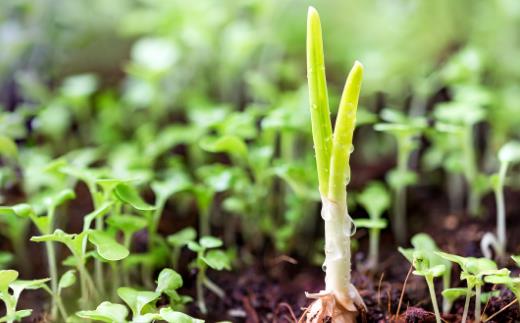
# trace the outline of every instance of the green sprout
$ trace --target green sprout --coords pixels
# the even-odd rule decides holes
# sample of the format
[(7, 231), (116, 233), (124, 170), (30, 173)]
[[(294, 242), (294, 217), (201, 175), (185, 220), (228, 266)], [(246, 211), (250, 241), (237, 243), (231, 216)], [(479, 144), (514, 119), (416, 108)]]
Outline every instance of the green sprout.
[(393, 213), (392, 226), (394, 234), (399, 244), (404, 244), (407, 236), (406, 208), (407, 202), (407, 198), (406, 187), (417, 182), (417, 177), (415, 173), (409, 170), (409, 160), (412, 153), (418, 146), (417, 139), (427, 127), (426, 120), (422, 117), (408, 117), (396, 110), (387, 108), (381, 112), (381, 117), (385, 122), (374, 125), (374, 129), (378, 131), (388, 132), (394, 136), (397, 142), (397, 167), (389, 173), (387, 179), (389, 184), (394, 192), (395, 199), (393, 207)]
[[(42, 216), (38, 216), (33, 208), (27, 204), (20, 204), (10, 207), (0, 207), (0, 214), (9, 214), (16, 215), (23, 218), (29, 218), (33, 223), (41, 234), (52, 234), (55, 226), (55, 216), (56, 210), (59, 206), (76, 197), (73, 191), (69, 189), (65, 189), (56, 193), (51, 193), (45, 196), (42, 203), (44, 208), (46, 209), (46, 215)], [(46, 241), (45, 244), (47, 255), (47, 261), (49, 269), (50, 281), (53, 300), (53, 304), (51, 313), (52, 317), (56, 317), (59, 302), (58, 297), (58, 272), (56, 260), (55, 248), (52, 241)]]
[[(489, 275), (484, 278), (485, 282), (493, 284), (500, 284), (506, 286), (515, 296), (520, 306), (520, 277), (511, 277), (509, 271), (504, 271), (493, 275)], [(518, 268), (520, 266), (520, 256), (510, 256), (515, 262)]]
[(491, 179), (495, 197), (497, 210), (497, 231), (496, 235), (488, 232), (482, 237), (481, 244), (481, 248), (483, 253), (487, 258), (491, 258), (490, 246), (494, 248), (497, 258), (504, 258), (507, 240), (506, 237), (506, 218), (504, 192), (504, 187), (506, 183), (506, 176), (508, 168), (512, 164), (520, 162), (520, 142), (508, 142), (499, 150), (498, 157), (500, 164), (500, 168), (497, 174), (492, 175)]
[[(446, 313), (450, 311), (452, 307), (455, 300), (462, 297), (466, 297), (468, 293), (468, 289), (466, 288), (447, 288), (442, 291), (442, 294), (443, 298), (446, 302), (447, 306), (447, 312), (444, 313)], [(474, 295), (473, 291), (472, 294), (470, 297)]]
[[(28, 309), (17, 311), (17, 306), (21, 293), (25, 290), (44, 289), (51, 293), (46, 284), (50, 279), (26, 280), (18, 280), (18, 272), (14, 270), (0, 270), (0, 298), (5, 305), (6, 315), (0, 318), (0, 322), (5, 322), (9, 323), (21, 321), (22, 319), (31, 315), (32, 310)], [(13, 292), (9, 292), (10, 289)]]
[(463, 314), (462, 319), (462, 323), (466, 322), (468, 314), (470, 299), (475, 294), (475, 304), (474, 319), (476, 323), (480, 322), (481, 312), (481, 289), (484, 284), (484, 277), (490, 275), (501, 275), (507, 273), (507, 269), (498, 270), (495, 262), (486, 258), (463, 257), (443, 252), (435, 252), (435, 254), (447, 260), (458, 264), (461, 269), (461, 280), (466, 280), (467, 285), (467, 289)]
[(358, 228), (369, 228), (369, 252), (367, 262), (366, 264), (368, 269), (373, 269), (377, 266), (379, 257), (379, 238), (381, 230), (387, 227), (387, 220), (381, 218), (382, 214), (387, 210), (390, 205), (390, 194), (382, 183), (376, 182), (370, 182), (367, 186), (357, 197), (357, 201), (367, 212), (370, 218), (360, 219), (355, 219), (354, 222)]
[(453, 101), (455, 102), (443, 103), (437, 105), (434, 112), (434, 116), (437, 121), (435, 126), (438, 131), (449, 133), (457, 140), (458, 146), (461, 151), (464, 175), (468, 184), (467, 212), (472, 215), (479, 215), (480, 198), (487, 189), (486, 182), (484, 175), (480, 174), (475, 150), (474, 135), (474, 126), (485, 117), (485, 111), (481, 106), (463, 101)]
[(320, 18), (318, 12), (311, 6), (308, 11), (307, 28), (307, 68), (312, 130), (319, 184), (319, 190), (322, 201), (322, 217), (325, 223), (325, 291), (316, 295), (319, 299), (311, 305), (307, 318), (317, 315), (322, 316), (332, 316), (331, 311), (339, 311), (338, 316), (348, 321), (353, 321), (357, 313), (356, 305), (364, 307), (364, 304), (350, 280), (351, 263), (350, 240), (352, 221), (348, 215), (346, 199), (346, 186), (350, 179), (350, 155), (353, 150), (353, 136), (355, 125), (357, 107), (361, 86), (363, 67), (359, 62), (355, 62), (347, 78), (340, 101), (334, 134), (331, 126), (327, 89)]
[(173, 268), (175, 269), (178, 267), (178, 263), (181, 251), (184, 246), (188, 245), (189, 242), (195, 241), (197, 234), (196, 230), (192, 227), (188, 227), (179, 231), (174, 234), (167, 236), (167, 242), (171, 245), (173, 249), (171, 255), (171, 260)]
[[(440, 320), (440, 316), (433, 283), (433, 278), (442, 276), (443, 280), (443, 288), (448, 289), (450, 285), (451, 275), (451, 266), (450, 262), (443, 259), (434, 253), (434, 252), (439, 250), (432, 238), (426, 234), (422, 233), (416, 235), (412, 238), (411, 242), (414, 248), (412, 249), (406, 249), (399, 247), (399, 252), (413, 265), (416, 270), (414, 274), (425, 277), (429, 290), (437, 320)], [(448, 300), (443, 297), (443, 313), (449, 312), (450, 305)]]
[(190, 241), (187, 245), (190, 250), (194, 251), (197, 255), (196, 259), (192, 262), (191, 266), (198, 269), (196, 281), (197, 299), (197, 303), (199, 308), (202, 313), (207, 313), (203, 290), (204, 286), (221, 298), (224, 298), (225, 294), (223, 290), (207, 277), (207, 271), (208, 267), (221, 272), (222, 269), (231, 270), (231, 260), (225, 252), (217, 248), (221, 247), (223, 244), (220, 239), (210, 236), (203, 236), (198, 242)]
[[(142, 291), (127, 287), (120, 287), (117, 291), (118, 296), (124, 301), (125, 305), (105, 301), (98, 305), (95, 310), (85, 310), (77, 312), (76, 315), (81, 318), (110, 323), (144, 323), (153, 322), (157, 320), (163, 320), (170, 323), (202, 323), (202, 320), (195, 319), (181, 312), (176, 311), (175, 308), (178, 304), (184, 304), (192, 299), (178, 294), (176, 290), (183, 286), (181, 275), (170, 269), (166, 268), (160, 272), (155, 291)], [(163, 293), (169, 297), (169, 305), (159, 308), (155, 305)], [(126, 320), (129, 313), (128, 308), (130, 308), (132, 315), (131, 321)]]

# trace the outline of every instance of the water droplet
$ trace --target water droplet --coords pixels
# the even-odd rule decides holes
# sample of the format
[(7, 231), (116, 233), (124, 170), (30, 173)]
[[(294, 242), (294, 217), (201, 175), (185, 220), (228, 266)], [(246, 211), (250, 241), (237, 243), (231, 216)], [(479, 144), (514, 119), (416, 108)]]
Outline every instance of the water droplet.
[(325, 262), (322, 266), (322, 271), (325, 272), (326, 272), (327, 268), (326, 264)]

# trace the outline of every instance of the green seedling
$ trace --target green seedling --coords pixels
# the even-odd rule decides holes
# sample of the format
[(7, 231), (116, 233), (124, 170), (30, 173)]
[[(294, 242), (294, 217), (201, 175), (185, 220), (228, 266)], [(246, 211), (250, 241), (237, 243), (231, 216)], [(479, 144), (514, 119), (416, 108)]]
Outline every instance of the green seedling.
[[(4, 213), (8, 212), (23, 218), (29, 218), (37, 228), (41, 234), (51, 234), (54, 230), (56, 209), (67, 201), (76, 197), (73, 191), (69, 189), (66, 189), (53, 194), (50, 194), (43, 198), (42, 204), (46, 210), (46, 215), (42, 216), (38, 216), (32, 207), (27, 204), (19, 204), (12, 207), (1, 207), (0, 212)], [(53, 304), (51, 313), (52, 317), (56, 317), (58, 306), (58, 274), (54, 244), (50, 241), (45, 242), (47, 254), (47, 260), (49, 268), (50, 281), (53, 299)]]
[(207, 288), (221, 298), (225, 297), (225, 292), (207, 277), (207, 269), (210, 268), (218, 271), (231, 269), (231, 261), (228, 255), (223, 251), (217, 248), (221, 247), (223, 244), (220, 239), (210, 236), (204, 236), (197, 242), (192, 241), (188, 242), (188, 248), (196, 253), (197, 257), (191, 265), (193, 267), (198, 269), (196, 281), (197, 297), (197, 303), (201, 312), (205, 314), (207, 310), (204, 298), (203, 287)]
[(504, 192), (504, 187), (506, 183), (506, 176), (508, 168), (511, 165), (520, 162), (520, 142), (509, 142), (502, 147), (499, 151), (498, 156), (500, 163), (500, 168), (497, 174), (492, 175), (491, 179), (495, 197), (497, 210), (497, 230), (496, 235), (488, 232), (482, 237), (481, 244), (481, 248), (483, 253), (487, 258), (491, 258), (491, 246), (495, 251), (497, 258), (503, 259), (505, 255), (507, 239), (506, 238), (506, 218)]
[[(421, 257), (426, 258), (425, 262), (429, 263), (429, 266), (435, 267), (442, 265), (446, 268), (442, 274), (443, 286), (444, 291), (450, 287), (451, 279), (451, 265), (450, 261), (444, 259), (433, 252), (440, 251), (435, 242), (429, 235), (422, 233), (412, 236), (411, 243), (414, 249), (406, 249), (399, 247), (399, 251), (410, 263), (414, 264), (414, 252), (421, 252)], [(449, 312), (450, 308), (449, 301), (444, 297), (442, 309), (445, 314)]]
[(434, 283), (434, 278), (442, 276), (446, 271), (446, 266), (443, 264), (432, 266), (429, 260), (429, 256), (426, 252), (422, 250), (418, 250), (413, 252), (413, 259), (412, 263), (415, 269), (413, 272), (413, 274), (424, 277), (426, 281), (430, 295), (437, 323), (440, 323), (442, 320), (437, 302)]
[[(128, 287), (122, 287), (117, 290), (118, 295), (124, 302), (128, 306), (107, 302), (103, 302), (94, 310), (76, 312), (76, 315), (81, 318), (90, 319), (98, 321), (114, 323), (140, 323), (153, 322), (157, 320), (162, 320), (173, 323), (199, 323), (203, 322), (180, 312), (175, 311), (174, 307), (185, 304), (187, 302), (191, 301), (191, 298), (177, 294), (176, 290), (182, 287), (182, 279), (180, 275), (171, 269), (165, 268), (160, 273), (158, 278), (156, 290), (154, 292), (150, 291), (141, 291)], [(170, 302), (168, 307), (157, 308), (155, 304), (159, 299), (162, 294), (167, 295)], [(127, 317), (129, 313), (128, 308), (130, 308), (132, 315), (132, 319), (128, 322)]]
[[(520, 277), (511, 277), (509, 271), (505, 271), (498, 274), (493, 275), (489, 275), (484, 278), (485, 282), (493, 284), (498, 284), (505, 285), (515, 296), (520, 306)], [(520, 266), (520, 256), (510, 256), (515, 262), (518, 268)]]
[(485, 117), (485, 111), (481, 106), (465, 102), (455, 102), (443, 103), (437, 105), (434, 112), (434, 116), (437, 121), (435, 127), (439, 131), (448, 133), (457, 140), (459, 149), (462, 151), (462, 156), (464, 167), (464, 175), (468, 184), (467, 210), (470, 215), (479, 215), (480, 200), (482, 195), (487, 189), (483, 175), (479, 171), (475, 149), (474, 137), (474, 126)]
[(406, 208), (407, 202), (407, 197), (406, 188), (417, 182), (417, 176), (414, 172), (409, 170), (409, 160), (412, 153), (418, 146), (418, 138), (423, 132), (427, 126), (426, 120), (422, 117), (408, 117), (396, 110), (387, 108), (381, 112), (381, 117), (385, 122), (374, 125), (374, 129), (378, 131), (388, 132), (395, 137), (397, 144), (397, 167), (388, 174), (387, 180), (394, 193), (395, 199), (393, 207), (393, 213), (392, 226), (394, 234), (399, 244), (404, 244), (407, 236)]
[[(454, 301), (462, 297), (466, 297), (468, 293), (468, 289), (466, 288), (447, 288), (442, 291), (442, 294), (443, 298), (446, 302), (444, 303), (447, 305), (446, 310), (445, 312), (443, 308), (443, 313), (448, 313), (451, 309), (453, 305)], [(474, 292), (470, 292), (473, 294), (469, 296), (471, 297), (474, 296)]]
[(382, 183), (372, 182), (356, 197), (358, 202), (367, 212), (370, 218), (362, 219), (355, 219), (354, 222), (358, 228), (369, 228), (369, 252), (366, 266), (370, 269), (375, 269), (378, 263), (379, 255), (379, 236), (381, 230), (387, 227), (387, 220), (381, 218), (382, 214), (390, 207), (390, 194)]
[(171, 255), (171, 259), (172, 265), (174, 269), (178, 268), (178, 263), (181, 251), (181, 249), (189, 243), (195, 241), (197, 234), (196, 229), (189, 227), (184, 229), (183, 229), (174, 234), (167, 236), (167, 242), (171, 245), (173, 249)]
[(347, 78), (339, 106), (334, 134), (332, 133), (325, 70), (321, 25), (318, 13), (314, 8), (310, 7), (308, 11), (307, 24), (307, 68), (312, 130), (319, 184), (319, 190), (322, 201), (322, 217), (325, 223), (325, 291), (314, 295), (319, 299), (312, 304), (307, 315), (308, 322), (315, 317), (323, 317), (332, 316), (343, 319), (347, 322), (354, 322), (357, 314), (356, 305), (364, 307), (364, 303), (350, 280), (351, 263), (350, 240), (352, 221), (348, 213), (346, 199), (346, 186), (350, 179), (350, 155), (353, 150), (353, 135), (363, 72), (363, 68), (359, 61), (355, 63)]
[(458, 264), (461, 269), (461, 280), (466, 280), (467, 285), (467, 289), (464, 310), (462, 318), (462, 322), (465, 323), (467, 319), (469, 307), (470, 299), (473, 294), (473, 290), (475, 290), (475, 306), (474, 319), (476, 323), (480, 322), (481, 310), (481, 289), (484, 284), (484, 277), (490, 275), (500, 275), (505, 274), (509, 271), (505, 269), (498, 270), (495, 262), (486, 258), (463, 257), (443, 252), (435, 252), (435, 254), (447, 260)]
[(199, 219), (199, 233), (202, 235), (206, 235), (210, 234), (211, 212), (215, 194), (230, 189), (233, 179), (233, 174), (232, 169), (221, 164), (217, 164), (213, 165), (209, 165), (203, 166), (197, 170), (198, 177), (202, 179), (202, 183), (194, 186), (193, 189), (200, 214)]
[[(18, 280), (18, 272), (14, 270), (0, 270), (0, 298), (5, 305), (6, 315), (0, 318), (0, 322), (5, 322), (9, 323), (21, 321), (22, 319), (31, 315), (32, 310), (28, 309), (24, 310), (17, 310), (17, 305), (21, 294), (24, 290), (45, 289), (50, 293), (52, 293), (45, 283), (49, 281), (49, 279), (30, 280)], [(66, 315), (64, 317), (65, 320)]]

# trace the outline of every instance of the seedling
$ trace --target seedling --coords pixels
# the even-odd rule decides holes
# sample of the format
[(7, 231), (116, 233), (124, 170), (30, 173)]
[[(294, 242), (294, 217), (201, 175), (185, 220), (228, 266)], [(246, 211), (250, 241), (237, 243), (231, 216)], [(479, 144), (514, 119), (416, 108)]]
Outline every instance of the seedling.
[(479, 211), (481, 195), (486, 191), (486, 186), (484, 183), (483, 176), (479, 171), (475, 149), (474, 136), (474, 126), (484, 118), (485, 112), (481, 106), (465, 102), (454, 102), (438, 104), (434, 111), (434, 115), (437, 121), (435, 126), (437, 130), (449, 133), (457, 139), (459, 147), (462, 152), (462, 156), (464, 165), (464, 173), (468, 186), (467, 210), (470, 215), (478, 215)]
[(497, 210), (497, 231), (496, 235), (488, 232), (482, 237), (481, 244), (481, 248), (483, 253), (487, 258), (491, 258), (490, 248), (492, 247), (495, 251), (497, 258), (503, 259), (505, 255), (507, 239), (506, 238), (506, 218), (505, 209), (504, 188), (508, 167), (512, 164), (520, 162), (520, 142), (509, 142), (502, 147), (499, 151), (498, 156), (500, 163), (500, 168), (497, 174), (492, 175), (491, 179), (495, 197)]
[[(52, 194), (47, 195), (43, 200), (43, 205), (47, 211), (45, 216), (38, 216), (32, 207), (27, 204), (21, 204), (10, 207), (2, 207), (0, 212), (9, 212), (12, 214), (25, 218), (29, 218), (35, 225), (41, 234), (50, 234), (54, 231), (55, 214), (56, 208), (67, 201), (76, 197), (73, 191), (69, 189), (65, 189), (65, 190)], [(58, 306), (58, 302), (57, 298), (58, 292), (58, 275), (55, 251), (52, 241), (46, 241), (47, 260), (49, 268), (50, 281), (53, 298), (53, 305), (51, 313), (52, 317), (56, 317)]]
[(351, 284), (350, 277), (351, 266), (350, 239), (352, 220), (348, 214), (346, 199), (346, 187), (350, 178), (350, 169), (349, 164), (350, 154), (353, 150), (352, 140), (355, 126), (356, 114), (363, 72), (363, 68), (359, 61), (355, 63), (347, 78), (340, 102), (334, 135), (332, 134), (325, 71), (321, 27), (318, 12), (311, 6), (308, 11), (307, 28), (307, 67), (312, 129), (318, 175), (319, 189), (322, 201), (322, 217), (325, 222), (325, 259), (324, 268), (326, 272), (324, 291), (308, 296), (318, 298), (311, 306), (307, 315), (306, 322), (312, 322), (319, 321), (327, 317), (340, 321), (349, 322), (354, 322), (357, 314), (356, 305), (364, 308), (364, 304), (355, 287)]
[(392, 226), (394, 234), (399, 244), (404, 244), (407, 236), (406, 208), (407, 202), (407, 198), (406, 187), (417, 182), (417, 176), (414, 172), (409, 170), (409, 160), (412, 153), (418, 146), (417, 139), (427, 127), (426, 119), (419, 117), (408, 117), (396, 110), (386, 108), (381, 113), (381, 117), (386, 123), (377, 123), (374, 127), (375, 130), (391, 133), (395, 138), (397, 143), (397, 167), (388, 174), (387, 180), (394, 193), (395, 199), (393, 207), (393, 213)]
[(507, 269), (498, 270), (495, 262), (486, 258), (463, 257), (443, 252), (435, 252), (435, 254), (445, 259), (458, 264), (461, 269), (461, 280), (466, 280), (467, 284), (467, 289), (464, 310), (462, 318), (463, 323), (467, 320), (470, 299), (473, 294), (473, 289), (475, 289), (475, 306), (474, 319), (476, 323), (480, 322), (481, 310), (481, 288), (484, 283), (484, 277), (488, 275), (499, 275), (507, 273)]
[[(467, 288), (447, 288), (449, 289), (444, 289), (442, 292), (443, 298), (446, 302), (446, 311), (443, 310), (444, 313), (448, 313), (451, 309), (454, 302), (456, 300), (461, 297), (466, 297), (468, 292)], [(474, 295), (473, 291), (471, 296), (470, 294), (470, 297)]]
[(357, 197), (358, 203), (368, 212), (369, 218), (363, 219), (355, 219), (354, 222), (358, 228), (369, 228), (369, 253), (366, 265), (368, 269), (373, 269), (378, 265), (379, 251), (379, 236), (381, 230), (387, 227), (387, 220), (381, 218), (382, 214), (387, 210), (390, 205), (390, 195), (384, 186), (384, 185), (378, 182), (373, 182), (368, 184), (367, 188)]
[[(29, 280), (31, 281), (23, 280), (18, 280), (18, 272), (14, 270), (0, 270), (0, 298), (5, 305), (6, 313), (4, 317), (0, 318), (0, 322), (6, 322), (10, 323), (22, 320), (22, 319), (31, 315), (32, 310), (28, 309), (24, 310), (17, 310), (17, 306), (20, 295), (24, 290), (32, 290), (42, 288), (46, 289), (48, 292), (52, 293), (45, 284), (50, 279)], [(12, 292), (8, 292), (10, 288)]]
[[(489, 275), (484, 278), (485, 282), (493, 284), (501, 284), (506, 286), (515, 296), (520, 306), (520, 277), (511, 277), (509, 271), (505, 271), (501, 273), (493, 275)], [(520, 256), (510, 256), (515, 262), (518, 268), (520, 266)]]
[[(421, 233), (414, 236), (411, 241), (414, 248), (412, 249), (407, 249), (399, 248), (399, 252), (413, 265), (416, 270), (414, 274), (425, 277), (429, 290), (437, 320), (440, 320), (440, 318), (433, 282), (433, 278), (442, 276), (443, 280), (443, 288), (448, 289), (450, 285), (451, 273), (451, 265), (449, 261), (443, 259), (434, 253), (434, 252), (439, 250), (437, 246), (431, 237), (423, 233)], [(449, 312), (449, 301), (443, 298), (443, 313)]]
[[(129, 307), (132, 314), (132, 318), (130, 322), (141, 323), (152, 322), (156, 320), (162, 320), (172, 323), (202, 323), (202, 320), (195, 319), (183, 313), (175, 311), (172, 307), (174, 307), (178, 304), (183, 304), (190, 301), (189, 297), (179, 295), (176, 290), (182, 286), (182, 277), (174, 271), (166, 268), (161, 271), (159, 275), (155, 291), (141, 291), (128, 287), (122, 287), (117, 290), (119, 296), (127, 306), (104, 301), (94, 310), (80, 311), (75, 314), (81, 318), (113, 323), (127, 323), (128, 309)], [(163, 293), (170, 298), (170, 303), (168, 307), (157, 308), (155, 304)]]
[(184, 246), (188, 245), (189, 242), (195, 241), (197, 234), (196, 230), (190, 227), (183, 229), (178, 232), (167, 237), (167, 242), (171, 245), (173, 249), (171, 255), (171, 260), (173, 268), (176, 269), (178, 266), (178, 261), (180, 256), (181, 250)]
[(217, 238), (209, 236), (204, 236), (197, 242), (192, 241), (188, 242), (188, 248), (197, 253), (197, 257), (191, 265), (193, 267), (198, 269), (196, 281), (197, 297), (197, 303), (201, 312), (205, 314), (207, 310), (204, 298), (203, 289), (204, 286), (221, 298), (225, 297), (225, 292), (207, 277), (207, 271), (208, 267), (219, 271), (224, 269), (229, 270), (231, 269), (230, 259), (226, 253), (218, 248), (222, 246), (223, 244), (221, 240)]

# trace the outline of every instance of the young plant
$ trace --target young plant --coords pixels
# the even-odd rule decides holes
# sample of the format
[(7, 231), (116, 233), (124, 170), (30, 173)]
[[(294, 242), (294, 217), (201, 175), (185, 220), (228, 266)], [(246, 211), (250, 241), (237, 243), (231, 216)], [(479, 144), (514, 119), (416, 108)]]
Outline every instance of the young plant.
[(29, 280), (31, 281), (22, 280), (18, 280), (18, 272), (14, 270), (0, 270), (0, 298), (5, 305), (6, 315), (0, 318), (0, 322), (5, 322), (9, 323), (21, 321), (22, 319), (31, 315), (32, 310), (28, 309), (24, 310), (16, 310), (20, 295), (23, 290), (32, 290), (42, 288), (46, 289), (46, 290), (51, 293), (45, 283), (50, 279)]
[(485, 111), (481, 106), (458, 101), (453, 102), (437, 104), (434, 112), (434, 116), (437, 121), (435, 126), (438, 131), (449, 133), (458, 142), (458, 146), (462, 153), (461, 156), (464, 167), (464, 175), (468, 184), (467, 195), (467, 212), (475, 216), (479, 214), (480, 202), (481, 197), (487, 188), (485, 184), (486, 181), (484, 177), (479, 171), (475, 149), (474, 137), (474, 126), (485, 117)]
[[(505, 271), (498, 274), (489, 275), (484, 278), (485, 282), (493, 284), (501, 284), (506, 286), (515, 296), (520, 306), (520, 277), (511, 277), (509, 271)], [(510, 256), (516, 263), (517, 267), (520, 267), (520, 256)]]
[(353, 150), (353, 134), (355, 126), (356, 114), (363, 72), (363, 68), (359, 61), (355, 63), (347, 78), (340, 102), (334, 135), (332, 134), (325, 71), (321, 26), (318, 12), (311, 6), (308, 11), (307, 28), (307, 67), (313, 141), (315, 150), (320, 194), (322, 202), (322, 217), (325, 223), (325, 260), (324, 267), (326, 274), (324, 291), (309, 296), (317, 299), (310, 307), (306, 317), (306, 322), (319, 322), (328, 316), (338, 322), (354, 322), (357, 314), (356, 306), (365, 306), (356, 289), (351, 283), (351, 266), (350, 239), (352, 220), (348, 214), (346, 199), (346, 187), (350, 178), (350, 169), (349, 164), (350, 154)]
[(404, 244), (407, 237), (407, 229), (406, 212), (407, 198), (406, 187), (417, 182), (417, 176), (414, 172), (409, 170), (409, 160), (412, 153), (418, 146), (417, 139), (427, 127), (427, 121), (422, 117), (408, 117), (398, 111), (386, 108), (382, 111), (381, 116), (385, 123), (379, 123), (374, 125), (374, 129), (378, 131), (388, 132), (394, 136), (397, 142), (397, 167), (388, 174), (387, 180), (394, 192), (395, 199), (393, 207), (393, 211), (392, 228), (396, 239), (399, 244)]
[(355, 219), (354, 222), (357, 228), (369, 228), (369, 252), (366, 266), (370, 269), (375, 269), (378, 263), (379, 253), (379, 238), (381, 230), (387, 227), (387, 220), (381, 218), (382, 214), (387, 210), (390, 205), (390, 195), (383, 184), (378, 182), (371, 182), (357, 197), (358, 203), (368, 212), (369, 218), (361, 219)]
[(190, 242), (195, 241), (197, 234), (196, 230), (192, 227), (188, 227), (179, 231), (174, 234), (167, 236), (167, 242), (171, 245), (173, 249), (171, 253), (171, 260), (173, 268), (176, 269), (178, 268), (178, 263), (181, 251), (181, 249), (185, 246)]
[[(42, 216), (38, 216), (35, 210), (29, 204), (20, 204), (10, 207), (0, 207), (0, 214), (6, 212), (24, 218), (29, 218), (33, 223), (41, 234), (45, 235), (50, 234), (54, 231), (55, 223), (55, 217), (56, 209), (67, 201), (76, 197), (73, 191), (69, 189), (65, 189), (56, 193), (50, 193), (43, 198), (43, 206), (38, 207), (46, 209), (46, 215)], [(51, 312), (52, 317), (56, 317), (58, 308), (58, 272), (54, 245), (52, 241), (46, 241), (45, 244), (47, 255), (47, 259), (49, 270), (51, 290), (52, 290), (53, 304)]]
[[(448, 313), (451, 309), (453, 305), (454, 301), (461, 297), (466, 297), (468, 293), (468, 292), (467, 288), (447, 288), (442, 291), (442, 295), (446, 305), (446, 309), (442, 308), (444, 313)], [(470, 297), (472, 296), (474, 295), (470, 295)]]
[[(132, 318), (130, 322), (139, 323), (153, 322), (157, 320), (162, 320), (172, 323), (202, 323), (202, 320), (195, 319), (183, 313), (175, 311), (175, 307), (179, 304), (184, 304), (191, 299), (185, 296), (179, 295), (176, 290), (183, 286), (181, 275), (170, 269), (166, 268), (160, 272), (155, 291), (141, 291), (128, 287), (122, 287), (118, 289), (117, 293), (127, 306), (106, 301), (97, 306), (95, 310), (80, 311), (75, 314), (81, 318), (112, 323), (128, 323), (127, 317), (130, 309), (132, 314)], [(169, 305), (158, 309), (155, 304), (163, 294), (168, 296)]]
[(207, 310), (204, 298), (203, 286), (204, 286), (221, 298), (225, 297), (225, 292), (207, 277), (207, 271), (208, 267), (221, 272), (222, 269), (231, 270), (231, 260), (227, 254), (224, 251), (217, 249), (223, 245), (222, 241), (220, 239), (210, 236), (204, 236), (199, 239), (198, 243), (193, 241), (188, 242), (188, 248), (193, 251), (198, 255), (191, 265), (191, 266), (198, 269), (196, 280), (197, 302), (199, 308), (202, 313), (206, 314)]
[[(433, 253), (439, 250), (434, 240), (428, 235), (423, 233), (419, 233), (412, 237), (411, 242), (413, 249), (406, 249), (399, 247), (399, 251), (409, 262), (413, 264), (413, 256), (414, 252), (418, 251), (422, 251), (424, 256), (426, 253), (430, 266), (444, 265), (446, 269), (442, 275), (443, 281), (443, 289), (447, 289), (450, 287), (451, 279), (451, 263), (448, 261), (443, 259), (439, 256)], [(449, 313), (449, 308), (448, 301), (445, 299), (443, 299), (443, 313)]]
[(482, 237), (481, 244), (481, 249), (486, 258), (491, 258), (491, 246), (495, 251), (497, 258), (503, 259), (505, 255), (507, 239), (506, 238), (506, 218), (504, 192), (504, 187), (506, 179), (506, 175), (508, 168), (511, 164), (520, 162), (520, 142), (509, 142), (502, 147), (499, 151), (498, 156), (500, 163), (500, 168), (497, 174), (492, 175), (491, 180), (496, 202), (497, 214), (497, 230), (496, 235), (488, 232)]
[(497, 275), (506, 274), (507, 269), (498, 270), (495, 262), (486, 258), (463, 257), (443, 252), (435, 252), (435, 254), (445, 259), (458, 264), (461, 269), (461, 280), (466, 280), (467, 284), (467, 290), (464, 309), (462, 319), (462, 323), (465, 323), (467, 319), (470, 299), (473, 294), (473, 290), (475, 290), (475, 304), (474, 319), (476, 323), (480, 322), (481, 310), (481, 289), (484, 284), (484, 277), (488, 275)]

